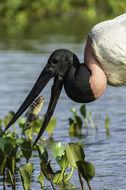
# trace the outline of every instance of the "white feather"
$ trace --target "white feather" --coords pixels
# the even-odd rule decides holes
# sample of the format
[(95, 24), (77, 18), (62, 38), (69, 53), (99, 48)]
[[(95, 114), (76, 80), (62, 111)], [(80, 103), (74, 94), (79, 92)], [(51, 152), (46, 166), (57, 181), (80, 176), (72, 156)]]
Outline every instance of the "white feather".
[(123, 14), (111, 20), (105, 21), (98, 24), (94, 26), (91, 30), (89, 34), (92, 40), (92, 46), (94, 54), (105, 73), (107, 77), (108, 83), (115, 86), (122, 85), (126, 82), (126, 14)]

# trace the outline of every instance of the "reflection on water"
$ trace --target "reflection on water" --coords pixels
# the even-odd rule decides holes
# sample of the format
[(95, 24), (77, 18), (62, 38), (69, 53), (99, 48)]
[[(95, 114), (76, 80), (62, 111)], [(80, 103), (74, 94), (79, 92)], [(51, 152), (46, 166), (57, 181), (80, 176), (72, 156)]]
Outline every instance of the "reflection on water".
[[(103, 96), (95, 102), (87, 104), (87, 109), (93, 113), (93, 117), (97, 113), (98, 132), (97, 137), (90, 129), (89, 135), (84, 138), (79, 139), (76, 137), (70, 137), (68, 133), (68, 116), (71, 116), (70, 108), (74, 107), (79, 110), (80, 104), (73, 102), (68, 98), (63, 90), (58, 103), (54, 114), (57, 120), (57, 126), (55, 130), (54, 137), (55, 141), (59, 141), (67, 145), (70, 141), (74, 142), (81, 141), (85, 143), (85, 151), (87, 156), (87, 160), (91, 161), (95, 165), (96, 171), (96, 175), (91, 183), (94, 189), (101, 190), (107, 189), (108, 190), (114, 190), (119, 189), (124, 190), (126, 184), (125, 179), (126, 163), (125, 165), (126, 155), (126, 145), (125, 141), (126, 137), (126, 108), (125, 101), (126, 87), (114, 88), (109, 86)], [(76, 35), (61, 35), (46, 34), (42, 35), (39, 35), (39, 38), (32, 38), (10, 39), (6, 40), (1, 37), (0, 46), (0, 72), (1, 70), (0, 79), (0, 117), (3, 118), (7, 113), (10, 110), (16, 111), (28, 93), (48, 59), (49, 55), (57, 48), (66, 48), (75, 51), (82, 63), (83, 59), (84, 45), (84, 38), (78, 41)], [(48, 105), (52, 80), (46, 87), (42, 93), (45, 98), (45, 103), (42, 112), (44, 114)], [(39, 165), (38, 158), (33, 158), (31, 159), (35, 164), (34, 177), (34, 181), (32, 184), (32, 190), (36, 185), (37, 177), (39, 174)], [(76, 171), (72, 177), (71, 183), (74, 185), (68, 185), (68, 189), (80, 189), (80, 188)], [(106, 117), (110, 117), (110, 137), (106, 137), (104, 124), (104, 120)], [(47, 189), (51, 189), (47, 181)], [(18, 181), (19, 186), (18, 189), (22, 189)], [(38, 182), (36, 186), (40, 187)], [(46, 133), (43, 134), (46, 138)], [(85, 130), (83, 130), (84, 134)]]

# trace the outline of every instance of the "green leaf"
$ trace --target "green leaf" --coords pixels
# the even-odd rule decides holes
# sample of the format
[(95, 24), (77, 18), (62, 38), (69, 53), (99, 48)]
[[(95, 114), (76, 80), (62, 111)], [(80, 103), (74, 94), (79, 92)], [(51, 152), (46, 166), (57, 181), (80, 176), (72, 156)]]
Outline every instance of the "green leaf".
[(9, 111), (8, 114), (9, 120), (10, 120), (14, 117), (15, 113), (13, 111)]
[(10, 157), (7, 159), (7, 168), (12, 172), (10, 173), (15, 174), (15, 170), (16, 160), (16, 155), (18, 147), (19, 146), (15, 145), (17, 146), (12, 149)]
[(4, 127), (6, 127), (9, 122), (9, 118), (10, 117), (6, 116), (4, 118)]
[(95, 175), (95, 169), (93, 164), (89, 162), (83, 161), (85, 162), (79, 161), (77, 163), (78, 169), (81, 173), (83, 177), (87, 182), (91, 180)]
[(9, 159), (11, 155), (12, 154), (14, 149), (16, 146), (16, 140), (15, 138), (5, 137), (1, 137), (0, 140), (0, 171), (3, 173), (6, 166), (7, 166), (7, 162), (10, 161)]
[(109, 124), (110, 118), (108, 116), (105, 120), (105, 123), (106, 129), (109, 129)]
[(30, 187), (31, 185), (31, 180), (33, 165), (33, 163), (29, 163), (27, 164), (23, 167), (19, 168), (20, 174), (21, 175), (22, 183), (23, 184), (24, 190), (31, 189)]
[(32, 154), (32, 149), (31, 142), (26, 140), (27, 139), (22, 139), (24, 138), (20, 139), (16, 142), (19, 144), (23, 154), (27, 162), (28, 162)]
[(87, 117), (87, 113), (86, 106), (83, 104), (80, 108), (80, 112), (85, 119)]
[(27, 134), (27, 138), (28, 136), (29, 141), (32, 141), (32, 137), (33, 131), (32, 126), (29, 130), (28, 128), (26, 132)]
[(66, 152), (67, 156), (69, 162), (72, 167), (78, 168), (77, 163), (79, 161), (84, 161), (85, 157), (84, 150), (83, 152), (82, 146), (76, 143), (69, 143), (66, 148)]
[(46, 130), (50, 137), (52, 137), (52, 134), (54, 129), (56, 125), (56, 119), (52, 116), (50, 121), (46, 129)]
[(39, 155), (40, 161), (46, 163), (48, 163), (48, 153), (41, 143), (37, 143), (39, 144), (36, 144)]
[(66, 148), (63, 144), (59, 143), (55, 143), (52, 147), (53, 154), (57, 162), (60, 166), (62, 168), (66, 169), (69, 165), (69, 163), (66, 156)]
[(74, 118), (77, 114), (77, 112), (75, 108), (72, 108), (70, 109), (74, 116)]
[(8, 156), (7, 158), (7, 154), (4, 153), (2, 156), (2, 159), (0, 159), (1, 160), (0, 163), (0, 170), (3, 174), (6, 167), (7, 161)]
[(40, 176), (39, 174), (38, 180), (41, 184), (42, 189), (44, 186), (44, 175), (42, 171), (41, 170)]
[(25, 120), (21, 117), (18, 118), (18, 123), (21, 130), (21, 134), (24, 135), (25, 135), (24, 129), (25, 125)]
[(25, 120), (21, 117), (19, 117), (18, 120), (19, 126), (22, 125), (24, 125), (25, 124)]
[[(55, 183), (57, 183), (58, 179), (59, 180), (62, 170), (59, 170), (55, 172), (53, 176), (52, 182)], [(59, 182), (66, 178), (68, 174), (67, 173), (65, 170), (64, 173), (61, 177), (60, 181)]]
[(77, 125), (79, 129), (82, 129), (82, 125), (83, 123), (82, 119), (78, 116), (75, 117)]
[(75, 143), (79, 145), (83, 148), (81, 149), (84, 149), (84, 143), (80, 142)]
[(42, 125), (43, 121), (44, 120), (38, 120), (34, 121), (31, 123), (30, 124), (32, 128), (33, 132), (38, 134)]

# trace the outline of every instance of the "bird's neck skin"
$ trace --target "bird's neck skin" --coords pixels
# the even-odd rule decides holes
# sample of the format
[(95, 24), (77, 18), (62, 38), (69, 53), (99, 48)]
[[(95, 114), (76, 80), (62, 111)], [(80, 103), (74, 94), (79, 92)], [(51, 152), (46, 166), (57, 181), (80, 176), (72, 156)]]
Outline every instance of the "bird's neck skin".
[(92, 74), (89, 81), (90, 85), (91, 88), (96, 99), (100, 97), (104, 92), (106, 88), (107, 84), (107, 78), (105, 74), (101, 68), (98, 62), (95, 58), (93, 54), (91, 45), (92, 41), (90, 37), (88, 37), (86, 46), (85, 48), (84, 61), (87, 66), (91, 72)]

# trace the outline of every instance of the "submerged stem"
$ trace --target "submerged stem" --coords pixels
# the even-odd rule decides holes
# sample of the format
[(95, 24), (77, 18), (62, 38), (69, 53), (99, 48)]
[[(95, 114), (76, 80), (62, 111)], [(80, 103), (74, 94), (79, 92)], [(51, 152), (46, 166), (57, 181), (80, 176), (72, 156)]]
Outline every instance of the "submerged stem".
[(65, 182), (66, 182), (71, 178), (74, 168), (73, 166), (71, 169), (71, 171), (69, 175), (64, 181)]
[(93, 190), (88, 180), (87, 182), (89, 189), (89, 190)]
[(85, 188), (82, 180), (80, 171), (78, 169), (78, 174), (81, 185), (82, 190), (85, 190)]

